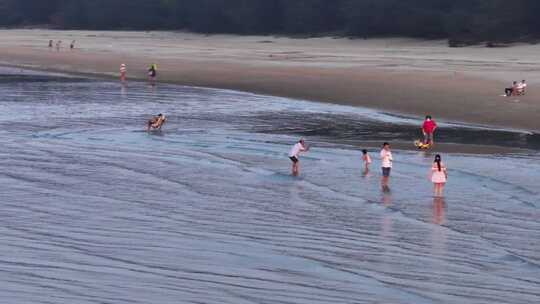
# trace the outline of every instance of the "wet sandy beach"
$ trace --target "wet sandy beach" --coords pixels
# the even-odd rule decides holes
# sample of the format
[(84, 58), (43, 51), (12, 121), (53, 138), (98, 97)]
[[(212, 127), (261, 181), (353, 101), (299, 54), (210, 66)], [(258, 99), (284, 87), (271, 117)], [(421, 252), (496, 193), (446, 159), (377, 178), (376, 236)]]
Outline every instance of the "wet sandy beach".
[[(361, 106), (393, 113), (403, 113), (420, 118), (427, 113), (450, 121), (518, 129), (536, 132), (540, 131), (538, 120), (540, 113), (540, 94), (536, 87), (540, 82), (540, 62), (537, 55), (540, 47), (536, 45), (518, 45), (508, 48), (487, 48), (483, 47), (447, 48), (445, 41), (431, 41), (400, 39), (353, 40), (342, 38), (293, 39), (277, 37), (215, 35), (211, 36), (169, 32), (112, 32), (25, 30), (1, 30), (0, 35), (0, 63), (57, 71), (117, 77), (120, 63), (128, 64), (128, 77), (132, 79), (145, 79), (147, 67), (154, 62), (158, 64), (160, 81), (184, 85), (228, 89), (337, 104)], [(528, 79), (529, 89), (527, 96), (516, 98), (501, 97), (504, 88), (510, 85), (512, 80)], [(47, 48), (48, 39), (64, 40), (64, 47), (60, 53)], [(71, 52), (65, 48), (71, 40), (77, 40), (77, 49)]]
[[(416, 119), (361, 108), (317, 103), (231, 91), (159, 84), (155, 89), (144, 83), (130, 82), (126, 88), (109, 81), (1, 69), (0, 138), (0, 248), (1, 298), (8, 303), (433, 303), (535, 303), (540, 301), (540, 214), (538, 182), (540, 158), (535, 141), (526, 133), (486, 129), (441, 121), (441, 137), (450, 144), (459, 146), (480, 139), (488, 143), (485, 149), (501, 149), (497, 154), (443, 153), (451, 174), (444, 198), (434, 198), (428, 176), (433, 153), (394, 149), (395, 165), (389, 193), (381, 193), (377, 138), (405, 146), (418, 131)], [(291, 178), (287, 151), (300, 136), (306, 137), (313, 150), (302, 158), (302, 177)], [(170, 119), (161, 133), (144, 133), (144, 120), (162, 111)], [(375, 160), (371, 173), (362, 175), (359, 148), (367, 147)], [(519, 145), (519, 151), (504, 150)]]

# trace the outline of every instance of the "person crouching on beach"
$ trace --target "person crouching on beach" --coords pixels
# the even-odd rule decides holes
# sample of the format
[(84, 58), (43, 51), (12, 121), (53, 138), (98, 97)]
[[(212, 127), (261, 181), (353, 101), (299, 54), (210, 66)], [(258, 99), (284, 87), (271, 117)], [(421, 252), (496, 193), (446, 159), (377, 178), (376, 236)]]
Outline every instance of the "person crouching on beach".
[(297, 177), (300, 173), (300, 167), (299, 158), (301, 153), (304, 152), (308, 152), (310, 148), (306, 146), (304, 139), (300, 139), (299, 142), (294, 145), (291, 150), (289, 154), (289, 158), (292, 162), (292, 175)]
[(166, 121), (166, 116), (160, 113), (152, 118), (147, 122), (147, 129), (148, 133), (150, 130), (158, 130), (160, 131), (163, 125)]
[(427, 115), (424, 122), (422, 127), (422, 131), (424, 136), (424, 144), (434, 145), (434, 133), (437, 128), (438, 127), (436, 123), (432, 118), (432, 116), (428, 115)]
[(363, 149), (362, 152), (363, 155), (362, 158), (364, 165), (364, 172), (366, 175), (369, 171), (369, 168), (372, 162), (372, 160), (366, 149)]
[(127, 67), (126, 64), (121, 64), (120, 69), (120, 79), (122, 83), (126, 82)]
[(431, 169), (431, 180), (434, 185), (434, 196), (439, 197), (443, 197), (444, 187), (448, 178), (447, 167), (442, 163), (442, 159), (440, 155), (436, 155), (434, 162)]
[(393, 158), (392, 153), (390, 149), (390, 144), (385, 142), (381, 151), (380, 154), (382, 169), (382, 182), (381, 180), (382, 187), (384, 191), (388, 191), (389, 189), (389, 180), (391, 172), (393, 165)]

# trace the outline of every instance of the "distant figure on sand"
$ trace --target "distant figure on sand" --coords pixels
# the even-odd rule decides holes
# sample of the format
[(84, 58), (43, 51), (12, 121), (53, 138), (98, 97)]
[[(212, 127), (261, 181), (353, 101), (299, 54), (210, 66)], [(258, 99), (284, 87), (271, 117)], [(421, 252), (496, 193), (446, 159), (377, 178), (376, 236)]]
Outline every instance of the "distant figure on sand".
[(120, 67), (120, 79), (123, 84), (126, 80), (127, 68), (126, 64), (121, 64)]
[(393, 165), (393, 157), (391, 152), (389, 143), (384, 143), (381, 151), (380, 154), (382, 169), (382, 180), (381, 184), (382, 184), (383, 191), (389, 191), (389, 179)]
[(148, 74), (150, 82), (153, 84), (155, 83), (157, 76), (157, 66), (156, 64), (152, 64), (149, 68), (148, 70)]
[(424, 122), (422, 127), (422, 131), (424, 136), (424, 144), (429, 145), (433, 145), (434, 143), (434, 133), (437, 128), (438, 127), (436, 123), (432, 118), (432, 116), (428, 115), (427, 115)]
[(436, 155), (434, 162), (431, 169), (431, 180), (434, 185), (434, 196), (439, 197), (443, 197), (444, 187), (448, 178), (447, 168), (442, 162), (441, 155)]
[(294, 145), (291, 150), (289, 154), (289, 157), (292, 162), (292, 175), (297, 177), (300, 173), (300, 167), (299, 158), (301, 153), (304, 152), (308, 152), (310, 148), (306, 146), (304, 139), (300, 139), (299, 142)]
[(166, 121), (166, 116), (160, 113), (149, 120), (147, 124), (147, 131), (156, 130), (161, 130), (161, 129), (163, 125)]
[(58, 40), (56, 44), (56, 50), (59, 51), (60, 51), (62, 42), (61, 40)]
[(366, 149), (363, 149), (362, 152), (363, 155), (362, 158), (364, 165), (364, 172), (366, 175), (369, 171), (369, 168), (372, 162), (372, 160)]
[(76, 41), (74, 40), (73, 40), (70, 45), (70, 50), (74, 50)]
[(505, 91), (505, 95), (508, 97), (512, 96), (517, 94), (518, 86), (518, 85), (517, 81), (513, 81), (512, 87), (506, 88)]
[(526, 80), (522, 80), (517, 86), (516, 95), (525, 95), (527, 86)]
[(48, 48), (49, 47), (51, 50), (53, 47), (53, 40), (49, 40)]

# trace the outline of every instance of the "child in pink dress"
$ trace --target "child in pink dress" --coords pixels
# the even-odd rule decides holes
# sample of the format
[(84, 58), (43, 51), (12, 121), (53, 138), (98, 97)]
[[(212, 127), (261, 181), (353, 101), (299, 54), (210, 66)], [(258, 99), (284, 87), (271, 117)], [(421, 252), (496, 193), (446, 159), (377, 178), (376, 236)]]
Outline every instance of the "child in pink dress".
[(440, 155), (436, 155), (434, 162), (431, 169), (431, 180), (434, 185), (434, 194), (439, 197), (443, 196), (444, 187), (447, 181), (448, 177), (447, 168), (443, 163)]

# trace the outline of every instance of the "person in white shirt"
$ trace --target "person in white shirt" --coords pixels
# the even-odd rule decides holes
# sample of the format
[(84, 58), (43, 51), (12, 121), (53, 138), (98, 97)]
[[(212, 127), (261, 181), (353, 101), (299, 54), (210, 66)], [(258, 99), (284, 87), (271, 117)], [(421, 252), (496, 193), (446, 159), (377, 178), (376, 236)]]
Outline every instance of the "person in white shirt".
[(292, 162), (292, 175), (294, 176), (298, 176), (300, 172), (299, 157), (301, 152), (306, 152), (310, 149), (305, 144), (305, 143), (304, 139), (300, 139), (298, 143), (293, 146), (289, 154), (289, 157)]
[(392, 167), (393, 158), (390, 149), (390, 144), (385, 142), (383, 145), (383, 149), (381, 150), (380, 155), (382, 166), (382, 182), (383, 190), (388, 190), (388, 183)]
[(525, 93), (527, 86), (526, 80), (522, 80), (518, 85), (517, 90), (517, 94), (520, 95), (525, 95)]

